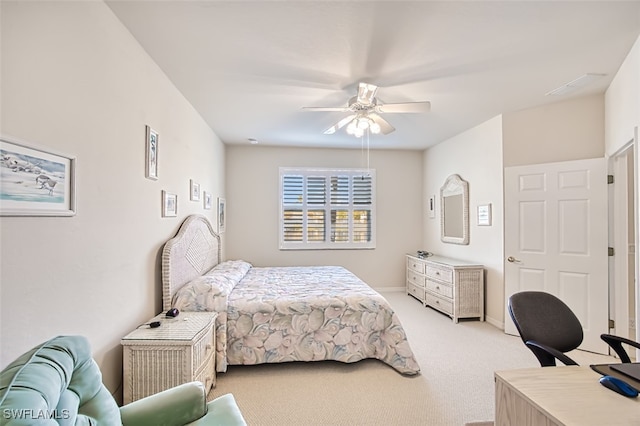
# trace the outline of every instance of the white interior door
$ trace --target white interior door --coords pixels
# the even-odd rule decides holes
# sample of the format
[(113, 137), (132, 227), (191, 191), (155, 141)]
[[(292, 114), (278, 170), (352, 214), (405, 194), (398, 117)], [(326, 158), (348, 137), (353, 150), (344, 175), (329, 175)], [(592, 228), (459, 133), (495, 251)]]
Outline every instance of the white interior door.
[[(602, 158), (575, 161), (511, 167), (505, 169), (505, 302), (514, 293), (527, 290), (545, 291), (556, 295), (571, 307), (583, 326), (584, 339), (581, 349), (607, 354), (607, 345), (599, 339), (600, 334), (608, 332), (607, 184), (606, 179), (606, 160)], [(505, 309), (505, 332), (517, 335), (517, 330)]]

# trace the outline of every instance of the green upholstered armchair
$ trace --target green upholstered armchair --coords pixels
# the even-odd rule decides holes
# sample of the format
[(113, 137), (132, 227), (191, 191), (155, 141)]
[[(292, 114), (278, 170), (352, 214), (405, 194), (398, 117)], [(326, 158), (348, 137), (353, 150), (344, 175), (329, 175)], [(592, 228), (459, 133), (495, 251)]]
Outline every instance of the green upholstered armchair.
[(204, 387), (200, 382), (187, 383), (139, 400), (120, 408), (102, 382), (101, 372), (93, 359), (87, 339), (81, 336), (58, 336), (32, 349), (7, 366), (0, 374), (0, 423), (4, 425), (59, 425), (195, 425), (246, 425), (232, 394), (227, 394), (207, 403)]

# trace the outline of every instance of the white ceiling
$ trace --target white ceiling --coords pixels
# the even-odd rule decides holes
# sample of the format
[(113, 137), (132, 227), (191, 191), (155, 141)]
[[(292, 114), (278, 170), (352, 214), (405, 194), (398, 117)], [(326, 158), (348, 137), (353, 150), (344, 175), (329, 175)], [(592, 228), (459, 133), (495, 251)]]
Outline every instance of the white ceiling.
[[(379, 85), (378, 98), (381, 102), (431, 101), (430, 114), (387, 114), (383, 116), (398, 130), (386, 136), (371, 136), (371, 148), (422, 149), (442, 141), (502, 113), (514, 111), (604, 91), (640, 33), (640, 1), (410, 1), (183, 1), (119, 1), (106, 3), (217, 134), (226, 144), (249, 144), (248, 138), (255, 138), (263, 145), (360, 148), (361, 141), (341, 131), (329, 136), (322, 132), (347, 114), (331, 112), (304, 112), (302, 106), (345, 106), (361, 81)], [(544, 94), (586, 73), (601, 73), (607, 76), (573, 94), (559, 97)]]

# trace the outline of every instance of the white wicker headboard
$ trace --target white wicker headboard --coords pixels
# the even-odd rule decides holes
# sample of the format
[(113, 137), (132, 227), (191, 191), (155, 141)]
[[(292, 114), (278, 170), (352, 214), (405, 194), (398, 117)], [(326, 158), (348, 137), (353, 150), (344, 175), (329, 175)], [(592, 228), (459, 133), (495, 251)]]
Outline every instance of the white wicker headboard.
[(165, 243), (162, 254), (163, 311), (170, 309), (173, 295), (185, 284), (207, 272), (220, 262), (220, 237), (213, 229), (208, 219), (202, 215), (191, 215), (186, 218), (176, 235)]

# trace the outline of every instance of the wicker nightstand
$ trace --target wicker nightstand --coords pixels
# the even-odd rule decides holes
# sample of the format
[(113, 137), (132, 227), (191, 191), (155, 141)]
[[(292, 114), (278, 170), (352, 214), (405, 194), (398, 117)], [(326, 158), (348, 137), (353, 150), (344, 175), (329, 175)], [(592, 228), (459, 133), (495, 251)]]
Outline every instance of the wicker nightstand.
[(208, 312), (183, 312), (175, 318), (165, 318), (164, 312), (147, 322), (159, 321), (162, 326), (154, 328), (144, 325), (122, 338), (121, 343), (123, 347), (123, 396), (125, 404), (189, 381), (199, 380), (205, 385), (207, 393), (215, 384), (215, 336), (214, 329), (216, 313)]

